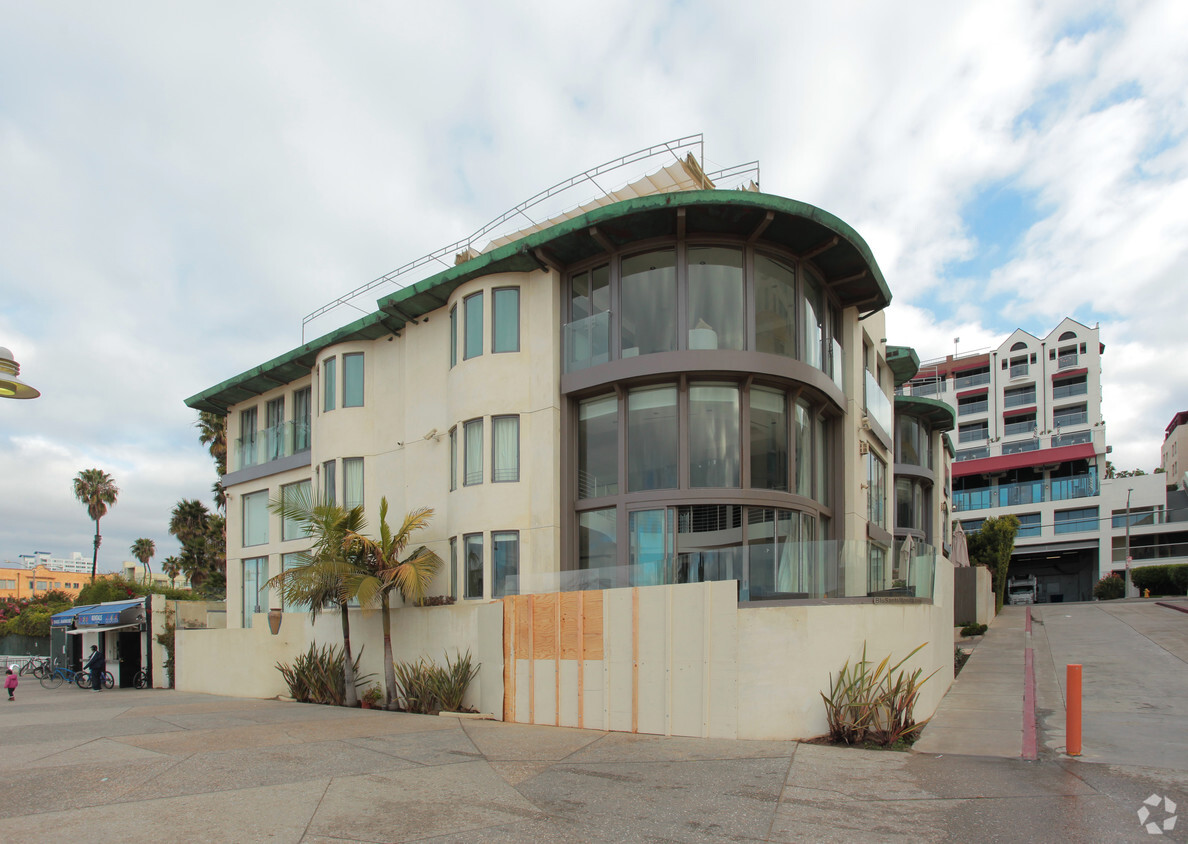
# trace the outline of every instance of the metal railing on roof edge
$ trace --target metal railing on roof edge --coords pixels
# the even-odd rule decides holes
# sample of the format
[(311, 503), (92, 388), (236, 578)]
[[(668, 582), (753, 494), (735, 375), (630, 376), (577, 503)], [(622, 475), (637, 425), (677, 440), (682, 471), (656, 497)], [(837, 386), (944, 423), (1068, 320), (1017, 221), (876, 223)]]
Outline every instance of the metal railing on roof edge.
[[(522, 216), (534, 226), (538, 223), (526, 214), (528, 209), (583, 183), (590, 182), (604, 195), (612, 193), (600, 186), (594, 177), (661, 155), (671, 154), (677, 161), (681, 160), (679, 151), (697, 149), (699, 156), (699, 166), (705, 161), (703, 133), (697, 133), (650, 146), (611, 160), (571, 177), (544, 190), (506, 211), (464, 239), (440, 248), (360, 286), (306, 315), (302, 320), (301, 339), (304, 344), (306, 327), (311, 322), (344, 305), (354, 308), (364, 314), (372, 312), (353, 304), (353, 300), (383, 284), (397, 284), (397, 278), (438, 260), (448, 268), (453, 265), (444, 258), (472, 250), (476, 242), (488, 237), (492, 232), (515, 216)], [(760, 171), (758, 160), (710, 172), (701, 171), (707, 187), (717, 182), (741, 178), (753, 172), (756, 177), (751, 181), (758, 187)]]

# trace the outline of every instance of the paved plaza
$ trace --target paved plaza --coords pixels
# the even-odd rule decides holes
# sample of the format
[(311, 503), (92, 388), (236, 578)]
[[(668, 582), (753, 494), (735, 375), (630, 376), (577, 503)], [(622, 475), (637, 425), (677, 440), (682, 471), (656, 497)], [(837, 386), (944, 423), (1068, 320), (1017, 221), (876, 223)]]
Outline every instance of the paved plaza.
[[(3, 767), (0, 836), (5, 841), (247, 842), (544, 841), (1188, 841), (1188, 821), (1157, 840), (1140, 828), (1136, 812), (1151, 794), (1167, 795), (1188, 813), (1188, 763), (1172, 740), (1161, 757), (1119, 738), (1114, 746), (1094, 738), (1118, 731), (1123, 699), (1138, 708), (1129, 726), (1150, 736), (1164, 716), (1184, 735), (1177, 702), (1140, 704), (1133, 695), (1175, 692), (1174, 680), (1163, 680), (1095, 705), (1089, 702), (1092, 674), (1087, 670), (1085, 761), (1069, 760), (1047, 745), (1038, 762), (1026, 762), (1009, 752), (985, 755), (936, 747), (959, 734), (938, 729), (929, 752), (903, 753), (844, 749), (792, 742), (748, 742), (631, 735), (147, 690), (80, 691), (71, 687), (50, 691), (25, 678), (13, 704), (0, 703), (0, 763)], [(1013, 615), (1001, 615), (987, 637), (981, 677), (976, 653), (958, 682), (967, 688), (989, 684), (996, 671), (992, 653), (1008, 656), (1019, 640)], [(1173, 648), (1188, 624), (1117, 605), (1111, 619), (1133, 631), (1137, 626)], [(1077, 638), (1076, 605), (1035, 613), (1048, 638), (1045, 660)], [(1164, 665), (1155, 650), (1115, 669), (1122, 672)], [(1054, 680), (1040, 696), (1040, 708), (1061, 692)], [(999, 746), (1015, 727), (998, 723)]]

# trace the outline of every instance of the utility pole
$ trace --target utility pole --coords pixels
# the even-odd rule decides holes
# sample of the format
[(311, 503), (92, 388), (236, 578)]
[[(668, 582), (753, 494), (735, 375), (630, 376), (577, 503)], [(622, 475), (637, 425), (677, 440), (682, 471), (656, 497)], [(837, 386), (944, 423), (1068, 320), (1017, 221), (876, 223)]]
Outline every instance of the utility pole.
[(1128, 597), (1129, 583), (1129, 575), (1131, 560), (1130, 537), (1130, 528), (1131, 524), (1130, 515), (1130, 498), (1134, 488), (1128, 488), (1126, 508), (1126, 555), (1124, 575), (1123, 579), (1124, 583), (1124, 587), (1123, 598)]

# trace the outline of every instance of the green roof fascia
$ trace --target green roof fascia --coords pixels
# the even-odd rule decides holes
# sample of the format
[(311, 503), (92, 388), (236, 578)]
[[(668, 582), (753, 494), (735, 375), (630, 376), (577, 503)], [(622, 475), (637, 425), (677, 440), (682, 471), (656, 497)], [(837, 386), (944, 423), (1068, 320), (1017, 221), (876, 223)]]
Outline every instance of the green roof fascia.
[(328, 333), (301, 346), (207, 389), (186, 399), (184, 404), (196, 410), (226, 413), (228, 406), (303, 377), (311, 372), (319, 352), (330, 345), (355, 340), (368, 340), (395, 333), (399, 328), (386, 313), (375, 312)]
[(955, 450), (950, 434), (946, 433), (942, 435), (945, 448), (951, 459), (955, 456)]
[(837, 217), (810, 204), (778, 196), (747, 191), (700, 190), (660, 194), (634, 198), (607, 205), (533, 233), (393, 293), (379, 300), (379, 309), (399, 308), (400, 313), (416, 317), (440, 306), (440, 302), (433, 307), (422, 310), (406, 307), (413, 300), (448, 284), (448, 293), (461, 284), (474, 278), (498, 272), (520, 272), (541, 267), (533, 251), (567, 237), (586, 236), (592, 227), (603, 226), (637, 215), (666, 209), (699, 208), (718, 206), (769, 211), (815, 222), (847, 241), (863, 260), (877, 288), (876, 311), (891, 302), (891, 293), (868, 245), (854, 229)]
[(886, 360), (895, 378), (895, 386), (899, 387), (912, 379), (919, 372), (920, 360), (915, 350), (910, 347), (888, 345), (886, 351)]
[(927, 420), (932, 431), (948, 432), (956, 427), (956, 415), (954, 409), (943, 401), (924, 397), (904, 395), (895, 395), (895, 413), (903, 412)]

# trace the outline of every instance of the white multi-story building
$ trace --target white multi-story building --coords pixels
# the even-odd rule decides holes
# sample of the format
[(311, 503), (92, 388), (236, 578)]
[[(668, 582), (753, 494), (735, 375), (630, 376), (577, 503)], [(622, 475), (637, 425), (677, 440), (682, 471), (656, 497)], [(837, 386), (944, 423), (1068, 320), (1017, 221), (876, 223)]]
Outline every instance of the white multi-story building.
[(1110, 511), (1102, 502), (1101, 479), (1105, 473), (1107, 448), (1101, 409), (1101, 345), (1098, 331), (1067, 317), (1043, 339), (1017, 329), (997, 349), (923, 363), (915, 378), (904, 387), (903, 394), (936, 398), (952, 406), (957, 413), (956, 452), (953, 467), (953, 512), (967, 533), (978, 529), (985, 517), (1013, 514), (1021, 521), (1010, 573), (1037, 575), (1041, 585), (1041, 600), (1088, 600), (1097, 579), (1111, 567), (1108, 543), (1103, 549), (1099, 525), (1110, 523)]
[[(1174, 485), (1180, 483), (1188, 471), (1188, 411), (1181, 411), (1176, 413), (1165, 430), (1165, 438), (1161, 448), (1161, 467), (1167, 475), (1167, 482)], [(1184, 451), (1179, 447), (1184, 446)]]
[(90, 574), (93, 560), (84, 557), (80, 552), (73, 552), (71, 558), (55, 558), (51, 556), (50, 552), (36, 551), (32, 554), (25, 554), (19, 555), (19, 563), (24, 567), (30, 569), (40, 566), (53, 571)]

